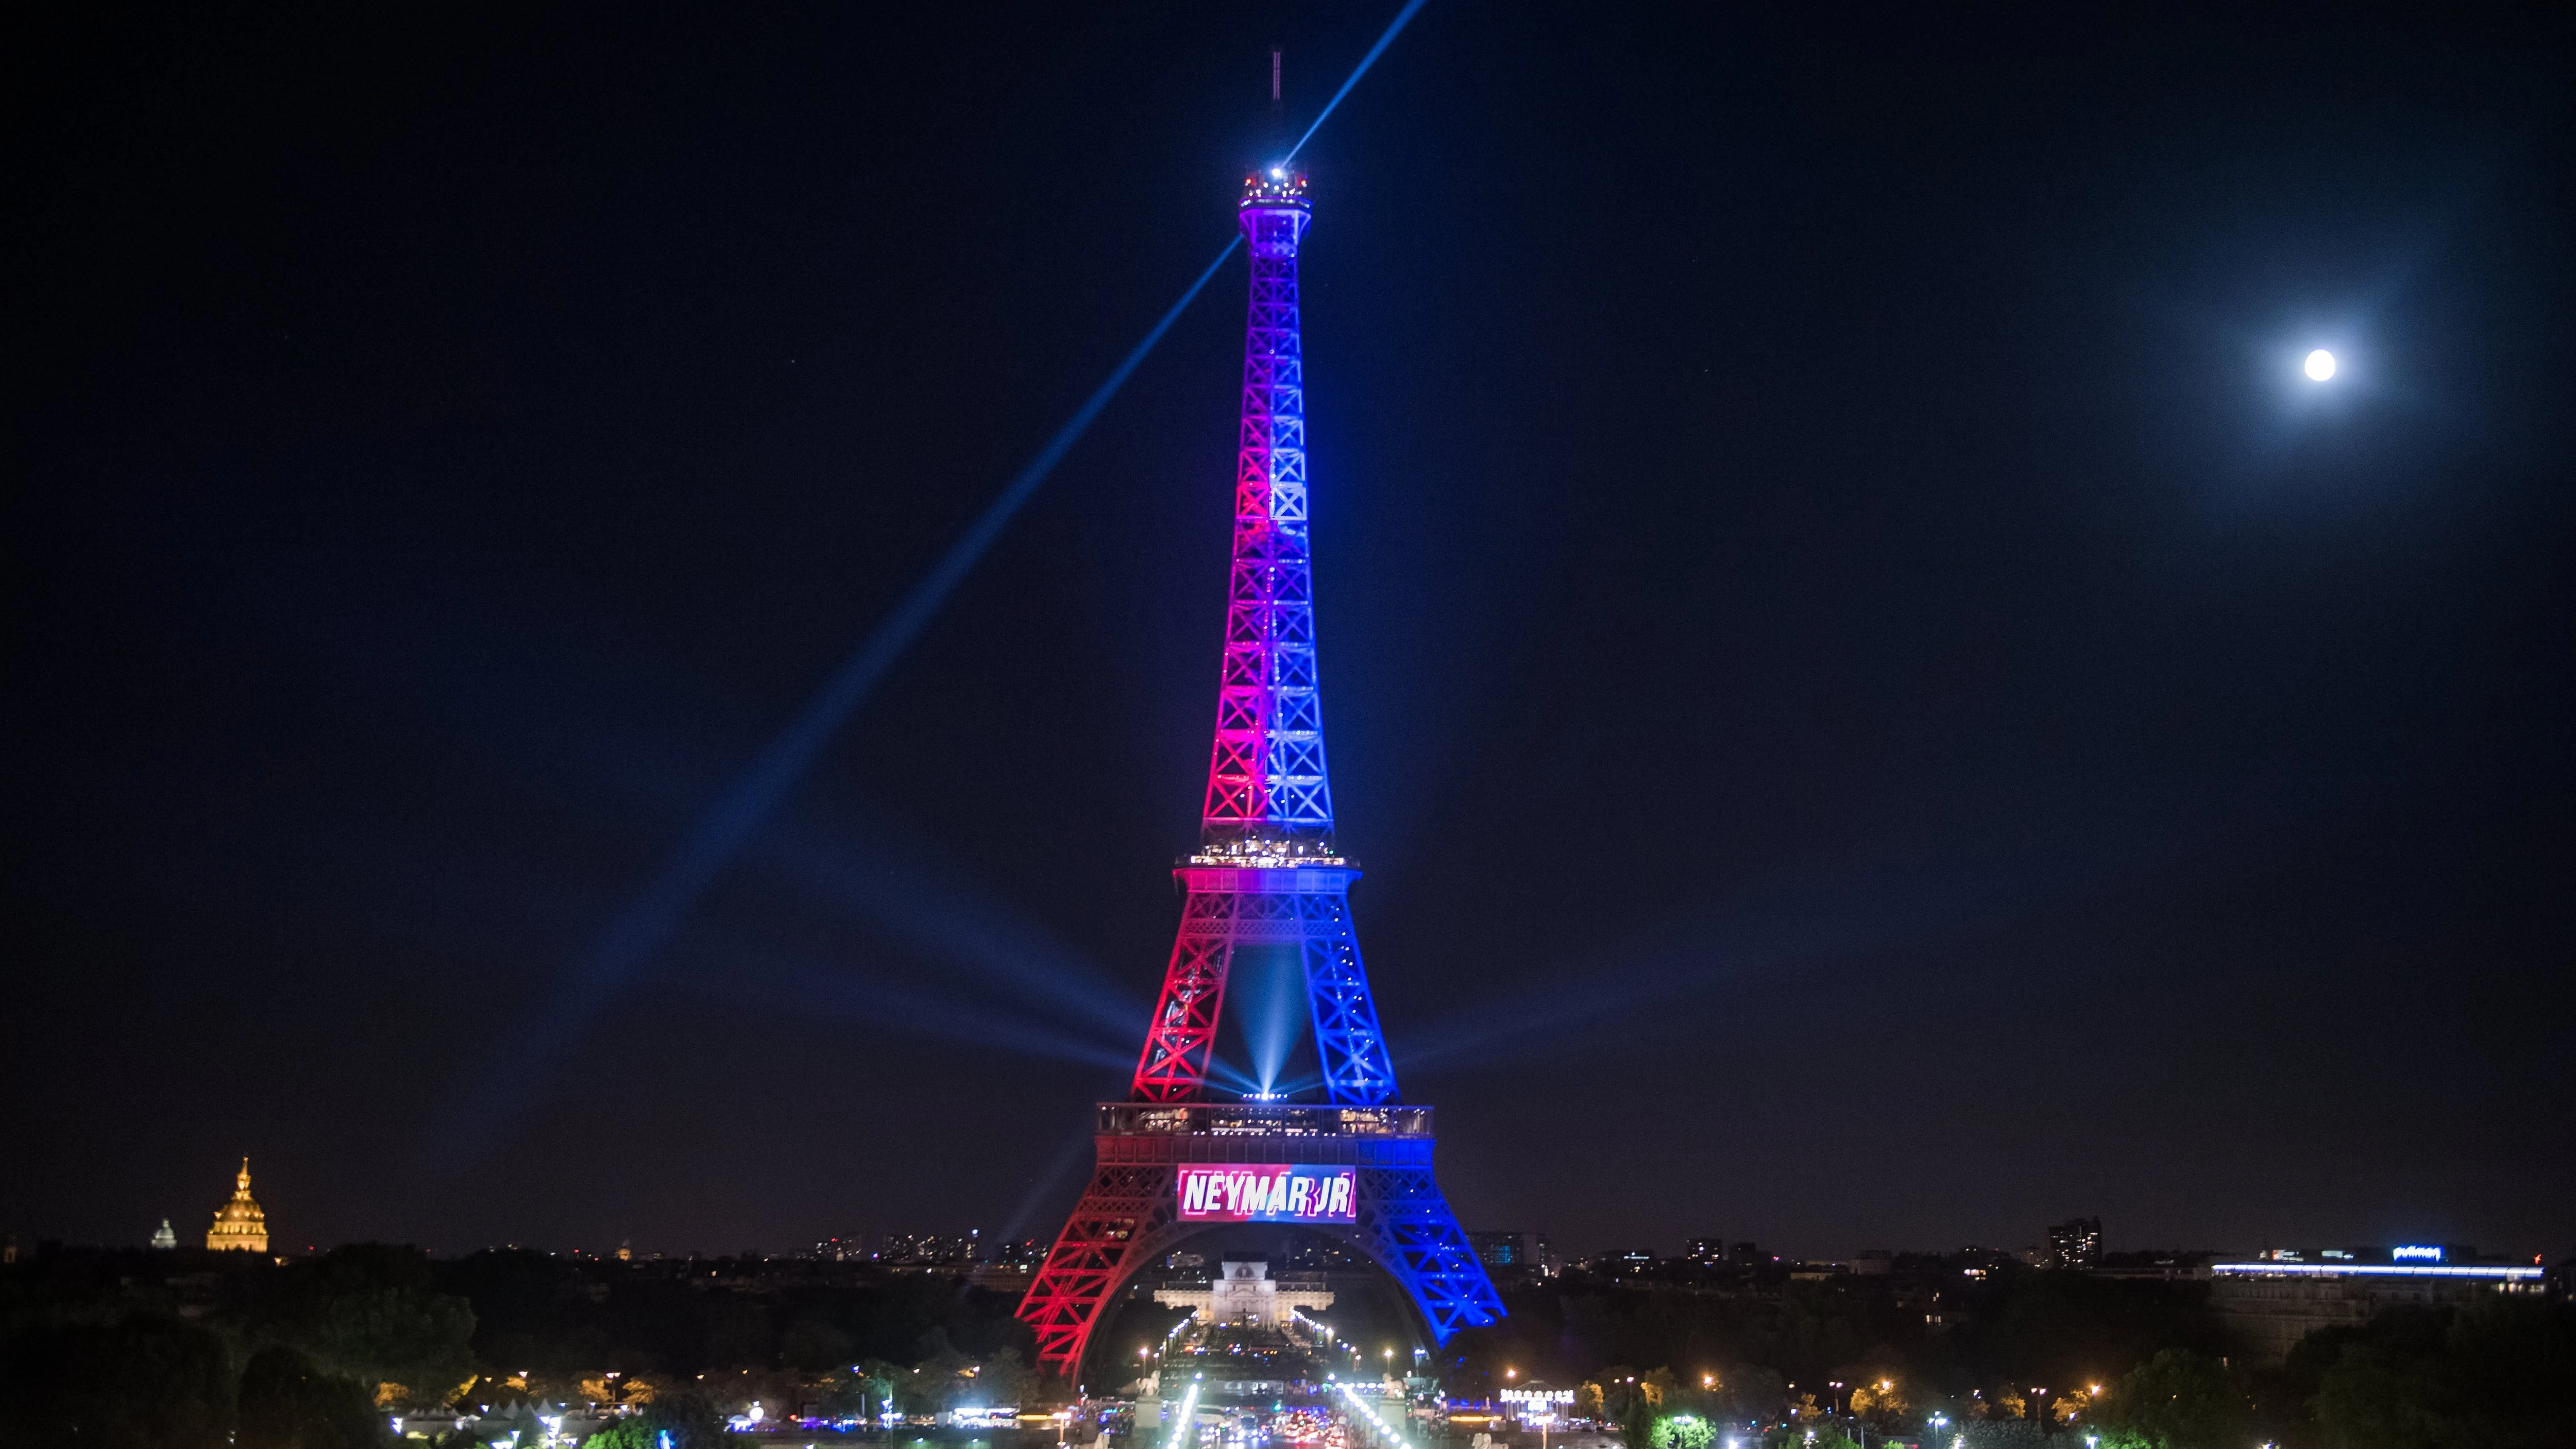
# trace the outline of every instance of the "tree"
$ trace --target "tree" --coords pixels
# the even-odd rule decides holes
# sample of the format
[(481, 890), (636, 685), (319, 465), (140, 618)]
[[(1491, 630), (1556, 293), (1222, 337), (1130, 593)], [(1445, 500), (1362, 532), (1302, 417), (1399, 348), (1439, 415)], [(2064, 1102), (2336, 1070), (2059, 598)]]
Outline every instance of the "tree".
[(845, 1368), (851, 1363), (856, 1347), (854, 1339), (818, 1315), (808, 1314), (795, 1320), (782, 1335), (780, 1344), (782, 1355), (790, 1367), (809, 1373), (835, 1368)]
[(2381, 1315), (2359, 1333), (2342, 1335), (2340, 1352), (2320, 1377), (2313, 1405), (2318, 1422), (2338, 1449), (2521, 1449), (2565, 1442), (2565, 1407), (2576, 1394), (2576, 1308), (2523, 1295), (2494, 1295), (2453, 1312), (2393, 1311)]
[(1891, 1428), (1910, 1417), (1911, 1407), (1900, 1382), (1891, 1371), (1876, 1371), (1865, 1376), (1852, 1388), (1849, 1403), (1851, 1413), (1882, 1429)]
[(1043, 1386), (1039, 1377), (1024, 1361), (1016, 1349), (1005, 1348), (982, 1363), (978, 1376), (989, 1397), (988, 1403), (997, 1406), (1026, 1406), (1036, 1401)]
[(1659, 1368), (1642, 1372), (1616, 1365), (1581, 1386), (1580, 1402), (1591, 1416), (1616, 1425), (1629, 1449), (1645, 1449), (1652, 1439), (1655, 1422), (1672, 1396), (1675, 1380), (1669, 1369)]
[(427, 1254), (414, 1247), (356, 1243), (292, 1266), (275, 1294), (255, 1310), (246, 1336), (254, 1343), (280, 1343), (298, 1350), (316, 1371), (373, 1386), (387, 1382), (403, 1387), (406, 1397), (442, 1402), (473, 1375), (474, 1313), (467, 1299), (436, 1291)]
[(2252, 1418), (2247, 1398), (2224, 1365), (2191, 1350), (2167, 1348), (2119, 1379), (2095, 1410), (2095, 1423), (2109, 1449), (2238, 1449)]
[(240, 1449), (373, 1449), (393, 1443), (387, 1420), (377, 1414), (370, 1385), (321, 1372), (293, 1348), (273, 1345), (254, 1354), (242, 1375), (236, 1445)]
[(112, 1326), (88, 1324), (37, 1325), (22, 1329), (0, 1347), (0, 1444), (138, 1444), (164, 1449), (223, 1449), (233, 1422), (234, 1388), (226, 1347), (214, 1333), (165, 1315), (133, 1314)]
[(584, 1441), (583, 1449), (663, 1449), (663, 1435), (668, 1434), (669, 1449), (725, 1449), (726, 1423), (707, 1398), (693, 1389), (659, 1395), (641, 1410)]
[(730, 1298), (717, 1304), (709, 1316), (703, 1355), (707, 1365), (723, 1368), (766, 1367), (770, 1363), (771, 1333), (767, 1312), (759, 1303), (746, 1299)]

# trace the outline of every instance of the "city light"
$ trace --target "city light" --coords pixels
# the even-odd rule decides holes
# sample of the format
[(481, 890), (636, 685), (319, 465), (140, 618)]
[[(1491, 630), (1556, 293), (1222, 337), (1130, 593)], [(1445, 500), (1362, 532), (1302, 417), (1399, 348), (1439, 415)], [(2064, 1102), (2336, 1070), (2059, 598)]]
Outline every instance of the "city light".
[(1165, 1449), (1183, 1449), (1183, 1430), (1195, 1428), (1195, 1405), (1200, 1387), (1199, 1376), (1195, 1375), (1184, 1395), (1171, 1436), (1167, 1440)]
[(2487, 1278), (2512, 1281), (2536, 1281), (2545, 1274), (2541, 1267), (2398, 1264), (2310, 1263), (2265, 1261), (2211, 1264), (2212, 1275), (2241, 1276), (2304, 1275)]
[(1376, 1410), (1361, 1400), (1356, 1390), (1349, 1385), (1336, 1385), (1354, 1410), (1371, 1424), (1393, 1449), (1413, 1449)]

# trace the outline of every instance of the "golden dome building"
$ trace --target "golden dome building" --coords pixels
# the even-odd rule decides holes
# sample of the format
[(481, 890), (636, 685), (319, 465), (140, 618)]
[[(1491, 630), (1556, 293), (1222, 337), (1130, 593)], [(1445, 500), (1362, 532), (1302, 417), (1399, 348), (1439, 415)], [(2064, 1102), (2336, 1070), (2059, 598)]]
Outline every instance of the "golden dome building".
[(237, 1188), (231, 1200), (217, 1211), (205, 1245), (209, 1250), (267, 1252), (268, 1238), (263, 1211), (250, 1192), (251, 1177), (246, 1157), (237, 1178)]

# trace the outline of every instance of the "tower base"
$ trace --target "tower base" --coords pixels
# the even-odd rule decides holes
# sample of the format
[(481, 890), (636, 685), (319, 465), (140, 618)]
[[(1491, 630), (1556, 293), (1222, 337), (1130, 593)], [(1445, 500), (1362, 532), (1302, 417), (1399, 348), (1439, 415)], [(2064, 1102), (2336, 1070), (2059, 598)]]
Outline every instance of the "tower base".
[(1401, 1106), (1258, 1105), (1129, 1103), (1100, 1104), (1095, 1172), (1018, 1311), (1035, 1330), (1040, 1370), (1067, 1378), (1075, 1376), (1102, 1312), (1141, 1270), (1185, 1242), (1226, 1223), (1183, 1219), (1178, 1188), (1179, 1167), (1195, 1163), (1343, 1165), (1354, 1168), (1354, 1222), (1296, 1221), (1296, 1225), (1336, 1238), (1369, 1258), (1406, 1289), (1439, 1343), (1462, 1328), (1496, 1323), (1505, 1313), (1498, 1296), (1438, 1188), (1433, 1171), (1432, 1108)]

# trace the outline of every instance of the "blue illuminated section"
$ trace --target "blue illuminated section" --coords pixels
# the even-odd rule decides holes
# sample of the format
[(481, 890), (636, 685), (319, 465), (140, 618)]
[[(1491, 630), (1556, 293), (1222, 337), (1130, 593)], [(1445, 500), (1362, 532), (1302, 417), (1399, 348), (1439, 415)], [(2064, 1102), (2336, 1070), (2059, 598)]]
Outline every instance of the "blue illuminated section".
[(2504, 1282), (2538, 1281), (2545, 1273), (2540, 1266), (2421, 1264), (2370, 1264), (2341, 1262), (2313, 1263), (2268, 1260), (2264, 1261), (2213, 1264), (2210, 1270), (2214, 1276), (2407, 1277), (2482, 1279)]

